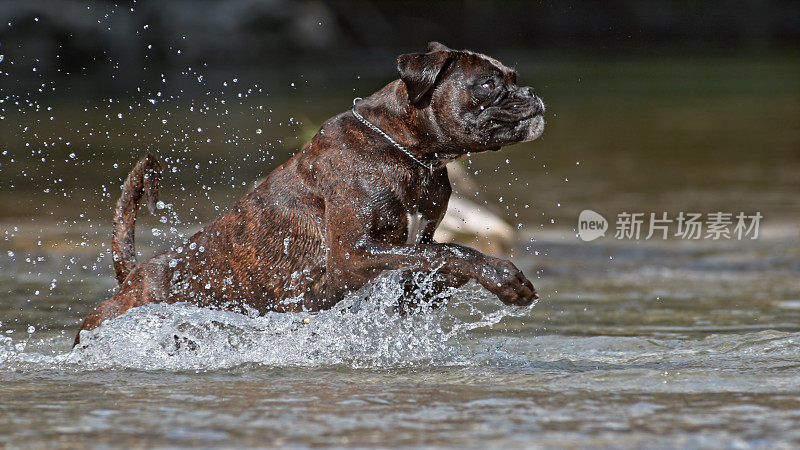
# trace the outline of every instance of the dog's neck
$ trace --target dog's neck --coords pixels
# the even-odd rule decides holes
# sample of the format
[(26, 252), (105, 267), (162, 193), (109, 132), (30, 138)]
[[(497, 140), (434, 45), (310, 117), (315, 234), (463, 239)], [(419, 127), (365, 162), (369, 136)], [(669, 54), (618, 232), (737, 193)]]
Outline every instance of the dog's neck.
[(410, 152), (425, 165), (431, 165), (435, 171), (442, 168), (448, 163), (456, 160), (466, 155), (462, 149), (444, 144), (447, 140), (434, 117), (431, 107), (418, 108), (408, 102), (408, 96), (404, 85), (401, 80), (396, 80), (367, 98), (358, 101), (357, 108), (359, 113), (367, 120), (374, 124), (379, 122), (381, 130)]

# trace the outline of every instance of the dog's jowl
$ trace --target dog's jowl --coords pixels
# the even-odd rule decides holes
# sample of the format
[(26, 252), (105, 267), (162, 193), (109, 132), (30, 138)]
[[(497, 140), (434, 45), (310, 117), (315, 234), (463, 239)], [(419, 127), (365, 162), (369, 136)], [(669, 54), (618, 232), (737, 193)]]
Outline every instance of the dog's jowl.
[(469, 51), (458, 51), (430, 42), (427, 52), (404, 54), (397, 59), (400, 78), (368, 97), (354, 102), (353, 108), (326, 121), (310, 142), (300, 152), (271, 173), (266, 180), (231, 209), (196, 233), (183, 245), (139, 264), (135, 261), (134, 224), (137, 207), (143, 197), (151, 207), (155, 206), (162, 169), (154, 157), (149, 154), (136, 165), (124, 184), (114, 220), (113, 251), (119, 290), (108, 300), (97, 306), (84, 320), (81, 330), (90, 330), (134, 307), (155, 302), (188, 302), (198, 305), (236, 310), (281, 311), (321, 310), (332, 306), (385, 270), (438, 271), (449, 286), (458, 286), (473, 278), (507, 304), (528, 305), (538, 296), (530, 281), (509, 261), (485, 255), (469, 247), (433, 241), (433, 235), (446, 210), (451, 189), (445, 165), (469, 153), (500, 149), (504, 145), (535, 139), (544, 131), (544, 106), (531, 87), (518, 87), (515, 72), (491, 57)]

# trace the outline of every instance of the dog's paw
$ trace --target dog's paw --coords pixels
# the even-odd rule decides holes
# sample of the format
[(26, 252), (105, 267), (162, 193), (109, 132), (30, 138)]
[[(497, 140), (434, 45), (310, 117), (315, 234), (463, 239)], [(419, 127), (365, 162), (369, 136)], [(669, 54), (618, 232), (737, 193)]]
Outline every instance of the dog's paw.
[(491, 257), (479, 272), (481, 276), (478, 280), (486, 289), (498, 296), (502, 302), (509, 305), (522, 306), (530, 305), (534, 300), (538, 299), (538, 294), (532, 284), (518, 268), (510, 261)]

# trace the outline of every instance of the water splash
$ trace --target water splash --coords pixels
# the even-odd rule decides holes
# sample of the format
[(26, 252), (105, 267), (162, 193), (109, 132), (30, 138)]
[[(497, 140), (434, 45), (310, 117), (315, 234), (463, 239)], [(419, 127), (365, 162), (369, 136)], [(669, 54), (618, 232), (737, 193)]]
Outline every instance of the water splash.
[[(92, 331), (82, 333), (80, 346), (67, 353), (51, 355), (27, 351), (25, 342), (13, 342), (11, 337), (0, 343), (0, 367), (73, 369), (84, 370), (124, 368), (142, 370), (217, 370), (252, 364), (271, 366), (298, 366), (309, 367), (342, 365), (357, 368), (377, 368), (422, 365), (460, 365), (469, 359), (469, 349), (462, 343), (465, 333), (476, 328), (495, 325), (507, 316), (528, 314), (531, 307), (514, 309), (500, 307), (496, 299), (475, 285), (438, 294), (441, 298), (453, 294), (447, 305), (438, 307), (432, 302), (421, 301), (412, 313), (398, 313), (397, 308), (403, 294), (402, 275), (398, 272), (388, 272), (362, 290), (348, 296), (333, 309), (316, 313), (271, 313), (261, 316), (206, 309), (188, 304), (153, 304), (136, 308)], [(419, 300), (430, 294), (436, 275), (419, 274), (414, 281), (417, 289), (411, 294)]]

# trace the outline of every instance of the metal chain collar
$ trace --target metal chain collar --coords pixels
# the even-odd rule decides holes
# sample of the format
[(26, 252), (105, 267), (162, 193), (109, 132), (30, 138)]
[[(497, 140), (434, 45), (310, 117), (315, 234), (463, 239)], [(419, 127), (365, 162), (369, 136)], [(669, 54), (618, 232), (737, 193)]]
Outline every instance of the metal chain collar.
[(358, 101), (363, 99), (360, 96), (353, 99), (353, 105), (351, 110), (355, 117), (363, 124), (382, 136), (392, 144), (396, 148), (402, 152), (408, 157), (426, 169), (432, 174), (434, 170), (433, 164), (427, 165), (408, 151), (408, 150), (398, 143), (390, 136), (378, 127), (367, 120), (365, 118), (355, 111), (355, 106)]

